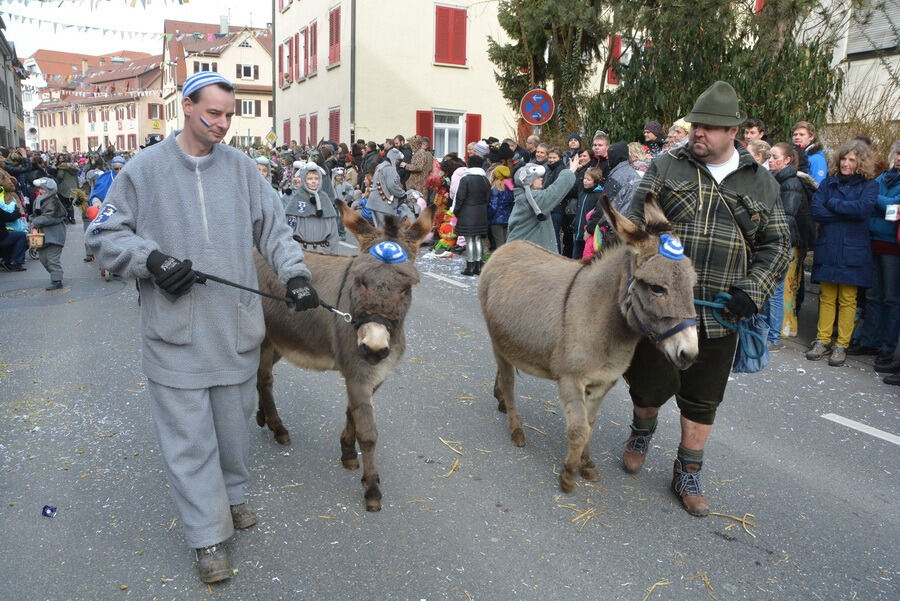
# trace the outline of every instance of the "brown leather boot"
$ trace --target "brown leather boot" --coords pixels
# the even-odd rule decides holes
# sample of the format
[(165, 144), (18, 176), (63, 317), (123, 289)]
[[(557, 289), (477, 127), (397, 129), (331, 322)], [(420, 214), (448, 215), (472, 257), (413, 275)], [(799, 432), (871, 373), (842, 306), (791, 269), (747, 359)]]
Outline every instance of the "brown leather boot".
[(207, 583), (212, 583), (227, 579), (232, 576), (232, 570), (229, 556), (224, 547), (220, 544), (196, 549), (198, 573), (202, 582)]
[(636, 430), (632, 429), (631, 434), (625, 445), (623, 456), (623, 462), (625, 470), (629, 473), (635, 474), (641, 470), (646, 458), (653, 432), (648, 432), (644, 430)]
[(237, 505), (231, 505), (230, 507), (233, 524), (236, 529), (246, 529), (251, 527), (257, 523), (257, 518), (254, 510), (248, 502)]
[(702, 465), (695, 463), (688, 463), (684, 470), (681, 462), (677, 458), (674, 463), (673, 472), (672, 490), (680, 498), (684, 508), (692, 515), (698, 517), (703, 517), (709, 515), (709, 504), (701, 489), (699, 474)]

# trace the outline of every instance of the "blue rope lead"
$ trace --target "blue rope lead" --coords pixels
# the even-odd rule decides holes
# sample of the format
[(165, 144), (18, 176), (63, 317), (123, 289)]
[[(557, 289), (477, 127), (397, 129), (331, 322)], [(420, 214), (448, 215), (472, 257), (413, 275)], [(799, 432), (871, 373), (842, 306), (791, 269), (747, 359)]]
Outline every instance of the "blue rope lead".
[[(693, 300), (695, 305), (711, 308), (713, 317), (719, 324), (728, 329), (737, 331), (742, 349), (747, 358), (752, 359), (758, 359), (766, 352), (766, 340), (757, 332), (749, 328), (744, 327), (739, 320), (737, 323), (729, 322), (722, 316), (721, 311), (726, 308), (727, 304), (732, 297), (729, 293), (721, 292), (716, 295), (714, 301), (708, 301), (697, 299)], [(751, 337), (756, 339), (758, 343), (759, 352), (752, 351), (753, 343)]]

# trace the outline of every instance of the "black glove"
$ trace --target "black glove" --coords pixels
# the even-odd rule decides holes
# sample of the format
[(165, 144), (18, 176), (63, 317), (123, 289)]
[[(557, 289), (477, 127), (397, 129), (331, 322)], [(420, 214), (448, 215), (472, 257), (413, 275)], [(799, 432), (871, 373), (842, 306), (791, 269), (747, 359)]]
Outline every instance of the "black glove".
[(292, 308), (297, 311), (302, 311), (318, 307), (319, 303), (319, 299), (317, 293), (306, 278), (302, 276), (297, 276), (288, 280), (287, 287), (287, 295), (293, 303)]
[(729, 291), (732, 297), (727, 303), (726, 308), (729, 312), (740, 318), (748, 318), (757, 313), (758, 310), (753, 300), (742, 290), (733, 286)]
[(198, 275), (192, 268), (192, 264), (190, 260), (181, 261), (155, 250), (149, 254), (146, 264), (148, 269), (154, 277), (155, 284), (166, 292), (175, 296), (180, 296), (188, 292), (190, 288), (198, 279)]

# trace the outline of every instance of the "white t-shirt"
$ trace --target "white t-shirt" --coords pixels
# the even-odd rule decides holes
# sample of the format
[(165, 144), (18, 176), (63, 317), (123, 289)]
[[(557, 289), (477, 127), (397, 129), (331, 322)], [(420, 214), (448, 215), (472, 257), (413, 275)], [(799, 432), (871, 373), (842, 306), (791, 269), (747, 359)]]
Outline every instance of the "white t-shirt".
[(725, 177), (737, 170), (739, 163), (739, 154), (736, 149), (732, 149), (733, 151), (730, 157), (724, 163), (718, 164), (707, 163), (706, 166), (715, 180), (717, 184), (721, 184)]

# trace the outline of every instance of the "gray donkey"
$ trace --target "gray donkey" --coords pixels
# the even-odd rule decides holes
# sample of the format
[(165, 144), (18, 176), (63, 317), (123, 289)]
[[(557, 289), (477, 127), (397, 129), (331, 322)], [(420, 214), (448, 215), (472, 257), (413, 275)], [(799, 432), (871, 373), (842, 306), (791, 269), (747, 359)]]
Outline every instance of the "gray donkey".
[[(354, 316), (351, 324), (324, 310), (292, 313), (284, 302), (263, 298), (266, 332), (262, 345), (257, 380), (259, 399), (257, 422), (260, 426), (268, 425), (280, 444), (290, 444), (290, 436), (279, 417), (272, 392), (273, 382), (272, 367), (282, 357), (298, 366), (322, 371), (339, 370), (345, 379), (348, 399), (345, 426), (340, 436), (342, 465), (348, 469), (358, 469), (356, 442), (362, 452), (366, 510), (381, 510), (380, 480), (375, 461), (377, 434), (371, 398), (405, 352), (404, 320), (412, 300), (412, 287), (420, 278), (414, 263), (420, 241), (431, 231), (434, 208), (426, 209), (414, 223), (408, 224), (393, 216), (386, 217), (384, 228), (375, 228), (340, 201), (338, 205), (344, 224), (356, 235), (361, 253), (355, 257), (306, 253), (305, 260), (313, 276), (311, 283), (323, 300), (334, 303), (338, 309)], [(283, 297), (286, 290), (260, 255), (256, 255), (256, 264), (261, 290)]]
[(569, 259), (522, 240), (502, 245), (487, 262), (477, 288), (497, 364), (494, 392), (499, 411), (507, 413), (512, 442), (521, 447), (526, 443), (514, 395), (514, 369), (557, 382), (558, 397), (566, 419), (568, 446), (559, 479), (563, 491), (572, 492), (577, 471), (589, 482), (599, 477), (589, 453), (591, 435), (602, 400), (629, 365), (640, 337), (647, 336), (679, 369), (686, 369), (698, 355), (698, 341), (692, 292), (697, 277), (678, 240), (668, 233), (673, 230), (651, 195), (645, 205), (646, 227), (641, 229), (611, 207), (605, 195), (600, 202), (621, 242), (587, 264)]

